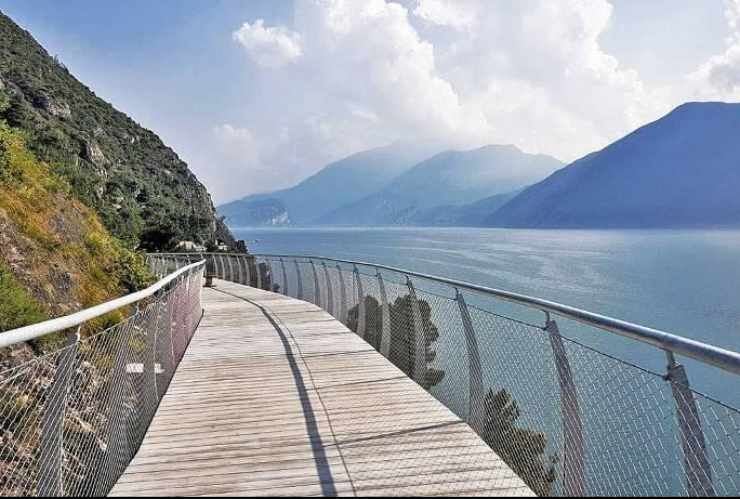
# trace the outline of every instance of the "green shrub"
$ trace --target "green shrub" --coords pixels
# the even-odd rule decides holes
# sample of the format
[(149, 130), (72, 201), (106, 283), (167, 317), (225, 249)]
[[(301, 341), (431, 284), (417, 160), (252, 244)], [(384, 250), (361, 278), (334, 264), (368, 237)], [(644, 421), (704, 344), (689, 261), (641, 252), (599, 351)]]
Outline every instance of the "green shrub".
[(5, 331), (35, 323), (45, 320), (47, 317), (42, 308), (20, 284), (16, 280), (8, 268), (0, 261), (0, 331)]

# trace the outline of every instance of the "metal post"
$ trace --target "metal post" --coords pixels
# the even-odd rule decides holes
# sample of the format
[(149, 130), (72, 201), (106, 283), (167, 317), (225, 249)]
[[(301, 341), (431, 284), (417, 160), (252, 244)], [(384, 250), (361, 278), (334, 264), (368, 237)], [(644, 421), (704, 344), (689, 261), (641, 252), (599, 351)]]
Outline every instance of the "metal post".
[(296, 268), (297, 280), (297, 299), (302, 300), (303, 300), (303, 290), (302, 277), (301, 273), (300, 266), (297, 259), (294, 259), (294, 263)]
[(255, 257), (256, 278), (257, 283), (257, 287), (258, 289), (262, 289), (262, 278), (261, 274), (262, 274), (261, 270), (261, 266), (257, 259), (257, 257)]
[(332, 284), (327, 266), (325, 261), (322, 261), (323, 270), (326, 282), (327, 296), (327, 305), (326, 310), (330, 315), (334, 316), (334, 302), (333, 295)]
[(425, 330), (414, 286), (410, 278), (406, 276), (409, 293), (412, 316), (414, 339), (414, 349), (413, 378), (418, 384), (424, 386), (426, 375), (426, 349)]
[(390, 313), (386, 290), (383, 278), (379, 270), (376, 268), (376, 273), (381, 301), (381, 336), (379, 344), (379, 350), (382, 355), (387, 358), (390, 358), (391, 330), (390, 332)]
[(129, 336), (132, 325), (129, 323), (119, 331), (118, 346), (111, 376), (108, 409), (107, 439), (106, 450), (109, 468), (109, 474), (113, 479), (123, 472), (129, 460), (130, 452), (128, 437), (128, 427), (127, 422), (128, 400), (131, 390), (129, 377), (126, 372), (129, 352)]
[(484, 397), (484, 391), (481, 362), (477, 341), (471, 317), (466, 303), (462, 294), (456, 289), (456, 299), (459, 308), (465, 336), (469, 375), (469, 395), (468, 424), (479, 434), (483, 434), (485, 418)]
[(285, 265), (284, 260), (280, 257), (281, 271), (282, 269), (283, 293), (286, 296), (290, 295), (289, 294), (288, 285), (287, 274)]
[(677, 417), (681, 435), (687, 492), (690, 497), (712, 497), (716, 495), (713, 485), (711, 466), (707, 457), (705, 439), (702, 428), (701, 421), (693, 391), (691, 390), (687, 374), (683, 365), (677, 363), (672, 352), (666, 352), (668, 359), (668, 372), (666, 379), (671, 383), (672, 393), (675, 401)]
[(275, 285), (271, 258), (265, 258), (266, 270), (266, 276), (265, 274), (266, 280), (265, 285), (267, 288), (267, 290), (272, 292), (274, 289), (274, 285)]
[(244, 260), (243, 256), (240, 254), (235, 257), (236, 258), (238, 275), (238, 283), (243, 285), (245, 284), (244, 267)]
[(358, 303), (357, 332), (356, 332), (360, 337), (364, 339), (366, 326), (366, 314), (365, 297), (362, 285), (362, 283), (358, 267), (354, 265), (353, 273), (356, 284)]
[(233, 260), (232, 255), (229, 254), (225, 256), (225, 257), (228, 263), (228, 267), (229, 271), (228, 279), (231, 283), (235, 281), (232, 261)]
[(342, 270), (339, 264), (335, 267), (337, 268), (339, 280), (340, 290), (340, 300), (339, 321), (346, 325), (347, 321), (347, 293)]
[(313, 260), (309, 260), (312, 270), (314, 281), (314, 304), (319, 307), (321, 307), (321, 303), (320, 286), (319, 280), (315, 265)]
[(245, 257), (244, 260), (245, 264), (246, 280), (246, 285), (251, 287), (252, 285), (251, 264), (256, 259), (253, 257), (249, 258)]
[(38, 468), (41, 472), (38, 485), (38, 496), (57, 497), (65, 495), (63, 475), (64, 447), (64, 421), (66, 413), (69, 385), (72, 378), (77, 357), (80, 329), (78, 328), (76, 334), (60, 353), (56, 361), (56, 369), (46, 402), (41, 422), (41, 433), (39, 446), (40, 452)]
[(554, 320), (550, 320), (549, 315), (544, 329), (548, 332), (557, 372), (560, 390), (561, 412), (564, 442), (563, 461), (563, 484), (565, 495), (575, 497), (584, 496), (586, 489), (585, 482), (584, 447), (583, 428), (576, 388), (572, 372), (557, 324)]

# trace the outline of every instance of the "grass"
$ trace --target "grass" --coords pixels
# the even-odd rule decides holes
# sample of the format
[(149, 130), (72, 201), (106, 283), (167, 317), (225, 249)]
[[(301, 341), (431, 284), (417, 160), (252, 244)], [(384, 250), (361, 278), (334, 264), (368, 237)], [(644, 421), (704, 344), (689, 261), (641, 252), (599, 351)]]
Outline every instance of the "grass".
[(7, 266), (2, 262), (0, 262), (0, 331), (8, 330), (45, 320), (47, 315), (43, 308), (27, 291), (23, 286), (19, 284)]
[[(15, 264), (16, 274), (4, 263), (0, 292), (0, 331), (43, 320), (46, 316), (70, 313), (70, 303), (76, 308), (87, 308), (142, 288), (153, 280), (142, 255), (131, 250), (104, 227), (98, 215), (75, 197), (67, 181), (56, 174), (48, 164), (38, 160), (27, 147), (23, 133), (10, 127), (0, 120), (0, 222), (9, 228), (5, 234), (21, 258)], [(122, 310), (93, 322), (88, 326), (90, 331), (105, 327), (122, 319), (127, 311)], [(0, 264), (4, 254), (0, 249)]]

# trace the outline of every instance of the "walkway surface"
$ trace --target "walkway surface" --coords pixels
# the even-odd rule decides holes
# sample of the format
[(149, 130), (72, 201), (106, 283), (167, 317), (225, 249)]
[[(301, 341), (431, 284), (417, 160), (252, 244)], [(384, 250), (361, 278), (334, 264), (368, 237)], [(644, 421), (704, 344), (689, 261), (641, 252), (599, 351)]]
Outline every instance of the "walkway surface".
[(217, 280), (215, 289), (203, 290), (204, 318), (160, 406), (140, 450), (113, 490), (111, 495), (348, 495), (533, 495), (526, 485), (492, 452), (466, 424), (338, 321), (314, 305), (280, 295)]

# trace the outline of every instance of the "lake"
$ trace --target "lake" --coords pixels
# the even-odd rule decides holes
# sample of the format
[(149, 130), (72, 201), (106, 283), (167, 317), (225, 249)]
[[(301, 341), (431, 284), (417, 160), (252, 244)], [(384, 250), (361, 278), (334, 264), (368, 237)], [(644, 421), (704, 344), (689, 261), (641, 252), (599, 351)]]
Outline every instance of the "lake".
[[(251, 252), (323, 256), (379, 263), (531, 295), (671, 332), (740, 352), (740, 231), (661, 231), (511, 230), (505, 229), (381, 227), (363, 228), (308, 227), (304, 228), (247, 228), (234, 230), (236, 237), (247, 240)], [(590, 346), (611, 352), (636, 353), (630, 360), (642, 360), (643, 347), (590, 330), (588, 334), (578, 338)], [(718, 377), (694, 374), (694, 387), (727, 399)], [(663, 358), (651, 354), (648, 367), (660, 369)]]

